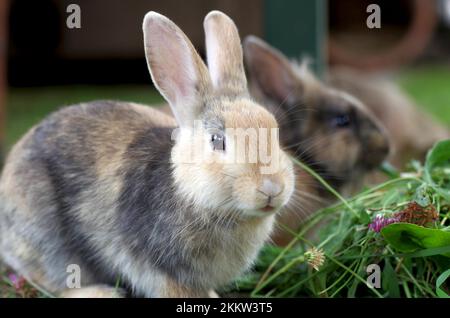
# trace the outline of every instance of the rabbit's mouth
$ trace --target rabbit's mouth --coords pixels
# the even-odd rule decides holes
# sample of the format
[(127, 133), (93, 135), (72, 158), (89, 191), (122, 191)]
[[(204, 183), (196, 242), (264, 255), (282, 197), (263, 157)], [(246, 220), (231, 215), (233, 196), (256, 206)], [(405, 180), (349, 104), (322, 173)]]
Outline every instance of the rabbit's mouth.
[(266, 205), (266, 206), (260, 209), (259, 210), (263, 212), (274, 212), (276, 211), (276, 207), (273, 206), (269, 204)]
[(278, 207), (267, 204), (268, 205), (263, 206), (263, 207), (251, 209), (247, 209), (243, 210), (243, 213), (244, 217), (254, 217), (263, 218), (275, 215), (281, 208), (282, 207)]

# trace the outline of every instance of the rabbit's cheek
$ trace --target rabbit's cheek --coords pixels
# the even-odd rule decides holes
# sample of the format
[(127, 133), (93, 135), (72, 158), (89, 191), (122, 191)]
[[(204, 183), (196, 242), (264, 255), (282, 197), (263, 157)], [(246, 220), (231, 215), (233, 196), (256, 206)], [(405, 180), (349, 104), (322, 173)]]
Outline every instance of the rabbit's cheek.
[[(278, 208), (283, 206), (287, 204), (291, 197), (294, 191), (295, 185), (295, 177), (294, 168), (291, 159), (287, 157), (283, 152), (279, 157), (279, 167), (278, 172), (271, 176), (271, 179), (275, 180), (280, 187), (281, 191), (277, 195), (273, 196), (272, 200), (271, 205)], [(303, 182), (300, 179), (299, 182)]]
[(257, 205), (257, 188), (255, 180), (249, 176), (243, 176), (245, 177), (240, 177), (236, 179), (233, 183), (232, 195), (235, 201), (237, 207), (242, 210), (249, 210), (254, 209)]
[(363, 139), (362, 142), (365, 146), (362, 152), (362, 164), (369, 170), (375, 168), (379, 165), (388, 157), (391, 150), (391, 146), (387, 137), (383, 132), (374, 129), (361, 137)]
[(218, 208), (218, 202), (223, 201), (225, 197), (223, 187), (217, 183), (217, 176), (210, 169), (216, 165), (210, 164), (211, 165), (199, 164), (190, 164), (176, 163), (174, 166), (173, 175), (175, 180), (175, 184), (180, 194), (184, 197), (194, 202), (198, 207), (205, 208)]
[[(290, 158), (283, 154), (280, 160), (281, 164), (281, 169), (280, 171), (281, 177), (284, 183), (284, 190), (282, 194), (279, 198), (281, 202), (280, 205), (285, 205), (290, 201), (291, 197), (295, 190), (296, 179), (296, 175), (294, 172), (294, 167)], [(303, 182), (305, 181), (300, 179), (299, 182)]]
[(318, 151), (317, 161), (326, 164), (329, 171), (339, 175), (339, 174), (346, 173), (355, 166), (359, 160), (361, 152), (361, 147), (359, 142), (355, 140), (355, 137), (351, 131), (340, 132), (328, 137), (327, 143), (323, 143)]

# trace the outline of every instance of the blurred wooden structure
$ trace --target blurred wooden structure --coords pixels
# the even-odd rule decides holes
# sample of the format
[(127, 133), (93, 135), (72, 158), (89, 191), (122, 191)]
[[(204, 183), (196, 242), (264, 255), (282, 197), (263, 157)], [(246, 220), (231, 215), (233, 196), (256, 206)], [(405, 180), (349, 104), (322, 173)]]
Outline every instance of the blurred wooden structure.
[(6, 99), (7, 77), (7, 38), (8, 16), (7, 12), (8, 4), (8, 0), (0, 1), (0, 161), (3, 162), (3, 150), (5, 131)]
[(366, 26), (366, 18), (370, 15), (366, 11), (367, 6), (375, 1), (369, 0), (335, 0), (330, 3), (330, 27), (331, 31), (328, 43), (331, 64), (342, 64), (368, 71), (376, 71), (398, 67), (412, 61), (421, 55), (426, 48), (433, 36), (438, 20), (435, 0), (400, 0), (396, 1), (382, 0), (375, 2), (381, 7), (381, 29), (371, 29)]
[[(326, 17), (326, 0), (248, 0), (244, 1), (236, 0), (194, 0), (181, 4), (179, 0), (135, 0), (131, 3), (117, 0), (109, 0), (106, 8), (104, 0), (79, 0), (82, 16), (82, 29), (76, 30), (62, 29), (62, 35), (59, 53), (68, 58), (116, 57), (121, 58), (136, 58), (142, 56), (142, 46), (141, 23), (144, 14), (150, 10), (156, 11), (168, 16), (186, 33), (196, 47), (202, 52), (204, 48), (204, 32), (201, 24), (204, 17), (210, 10), (221, 10), (230, 16), (238, 26), (241, 37), (251, 34), (265, 38), (268, 42), (282, 50), (288, 56), (297, 57), (304, 53), (317, 60), (318, 64), (324, 60), (327, 22)], [(74, 1), (68, 0), (57, 1), (58, 12), (64, 12), (67, 5)], [(113, 33), (114, 37), (104, 36)]]
[[(115, 0), (78, 0), (81, 12), (81, 29), (68, 29), (62, 25), (60, 43), (57, 53), (62, 57), (71, 59), (90, 58), (118, 58), (122, 59), (131, 58), (139, 58), (143, 57), (142, 36), (142, 21), (145, 14), (149, 11), (155, 11), (167, 16), (182, 29), (200, 52), (204, 52), (204, 34), (202, 22), (206, 14), (213, 9), (221, 10), (230, 16), (238, 26), (241, 36), (252, 34), (263, 36), (263, 10), (264, 0), (231, 1), (227, 0), (191, 0), (187, 1), (171, 0), (135, 0), (131, 1)], [(69, 0), (53, 1), (62, 17), (60, 21), (65, 24), (66, 7), (75, 1)]]

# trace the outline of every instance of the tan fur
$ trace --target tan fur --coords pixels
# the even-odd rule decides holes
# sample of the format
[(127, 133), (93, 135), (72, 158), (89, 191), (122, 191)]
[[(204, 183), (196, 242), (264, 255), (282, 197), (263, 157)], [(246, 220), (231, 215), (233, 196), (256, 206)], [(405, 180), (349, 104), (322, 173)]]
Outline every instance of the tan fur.
[(295, 237), (289, 232), (285, 231), (284, 227), (288, 227), (293, 233), (297, 233), (301, 224), (308, 220), (312, 213), (327, 205), (330, 201), (322, 197), (316, 186), (317, 180), (305, 171), (296, 166), (295, 169), (296, 178), (295, 187), (295, 191), (287, 205), (284, 212), (277, 215), (277, 224), (271, 238), (272, 242), (276, 245), (281, 246), (285, 246)]
[[(133, 140), (134, 136), (133, 134), (124, 134), (123, 131), (132, 128), (124, 126), (124, 123), (118, 117), (115, 121), (112, 117), (100, 123), (96, 128), (98, 135), (98, 142), (93, 137), (93, 143), (96, 147), (98, 149), (96, 161), (96, 165), (99, 177), (105, 177), (109, 176), (119, 168), (122, 161), (122, 156), (128, 144)], [(143, 118), (148, 118), (149, 126), (155, 126), (176, 127), (176, 122), (173, 117), (164, 115), (159, 111), (147, 106), (134, 103), (128, 103), (130, 110), (142, 114)], [(114, 149), (105, 148), (102, 141), (105, 138), (118, 141), (117, 142)]]
[(234, 43), (236, 38), (239, 38), (238, 30), (233, 24), (228, 22), (230, 19), (226, 16), (219, 14), (210, 14), (209, 19), (205, 20), (204, 24), (205, 28), (206, 44), (208, 48), (207, 53), (208, 64), (213, 84), (216, 88), (231, 95), (236, 94), (240, 94), (247, 91), (246, 87), (247, 85), (243, 63), (243, 54), (240, 45), (223, 45), (223, 43)]
[(123, 298), (124, 296), (123, 292), (119, 289), (107, 286), (89, 286), (89, 287), (70, 289), (65, 291), (59, 296), (63, 298)]
[(207, 292), (200, 292), (196, 290), (191, 289), (185, 286), (183, 286), (179, 284), (175, 281), (169, 278), (168, 278), (166, 283), (167, 285), (165, 289), (165, 293), (160, 296), (167, 298), (206, 298), (211, 296), (209, 295), (214, 295), (214, 291), (211, 291), (211, 294)]

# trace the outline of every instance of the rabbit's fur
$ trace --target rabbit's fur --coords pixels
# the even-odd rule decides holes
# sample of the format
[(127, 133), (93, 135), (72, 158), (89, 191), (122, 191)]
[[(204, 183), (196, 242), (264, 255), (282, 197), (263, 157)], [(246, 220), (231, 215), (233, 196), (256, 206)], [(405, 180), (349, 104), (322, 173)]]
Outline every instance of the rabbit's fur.
[[(212, 11), (204, 20), (209, 71), (183, 32), (170, 19), (150, 11), (143, 20), (144, 38), (147, 61), (153, 81), (172, 108), (176, 119), (143, 105), (122, 102), (100, 101), (66, 107), (52, 114), (28, 132), (13, 148), (7, 160), (0, 182), (0, 254), (7, 264), (29, 279), (57, 295), (70, 297), (99, 296), (122, 296), (113, 287), (116, 283), (135, 296), (158, 297), (203, 297), (216, 295), (213, 290), (228, 283), (249, 268), (272, 229), (276, 212), (289, 201), (294, 187), (294, 174), (291, 160), (279, 149), (278, 140), (271, 140), (277, 146), (272, 153), (279, 161), (279, 169), (271, 174), (262, 174), (261, 169), (267, 163), (227, 163), (228, 151), (217, 151), (211, 147), (211, 135), (218, 132), (225, 134), (227, 147), (233, 147), (233, 138), (227, 135), (227, 128), (277, 128), (277, 121), (268, 111), (251, 100), (248, 93), (239, 35), (233, 22), (223, 13)], [(68, 290), (66, 286), (68, 264), (78, 264), (81, 269), (82, 289)], [(205, 161), (183, 162), (182, 156), (205, 149)], [(200, 123), (200, 129), (194, 129), (195, 123)]]
[(450, 129), (441, 124), (419, 108), (397, 85), (387, 79), (374, 75), (368, 75), (353, 69), (342, 67), (335, 67), (330, 70), (327, 80), (329, 84), (334, 87), (346, 91), (360, 99), (375, 115), (383, 124), (387, 128), (387, 132), (392, 145), (392, 149), (388, 161), (401, 170), (411, 159), (424, 160), (427, 152), (437, 141), (450, 138)]
[[(334, 89), (318, 80), (309, 70), (307, 65), (288, 60), (282, 53), (255, 36), (248, 36), (244, 42), (244, 56), (248, 73), (251, 94), (271, 111), (276, 117), (280, 126), (280, 137), (283, 147), (316, 171), (337, 190), (343, 193), (351, 193), (360, 188), (364, 175), (379, 165), (388, 154), (390, 147), (385, 129), (363, 103), (354, 97), (340, 90)], [(298, 168), (296, 174), (301, 176), (302, 182), (297, 185), (295, 194), (289, 205), (290, 212), (281, 214), (278, 221), (292, 229), (297, 229), (303, 219), (318, 209), (330, 203), (333, 198), (321, 185), (317, 180), (307, 176), (305, 172)], [(286, 244), (293, 237), (281, 229), (274, 234), (274, 241), (279, 244)]]

